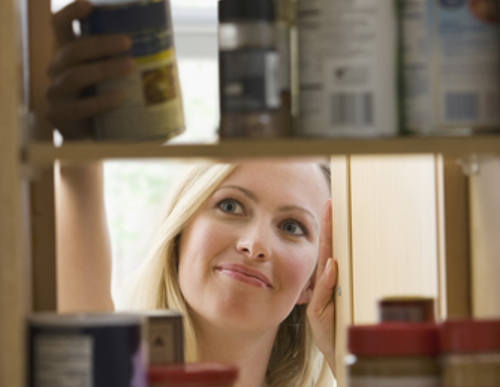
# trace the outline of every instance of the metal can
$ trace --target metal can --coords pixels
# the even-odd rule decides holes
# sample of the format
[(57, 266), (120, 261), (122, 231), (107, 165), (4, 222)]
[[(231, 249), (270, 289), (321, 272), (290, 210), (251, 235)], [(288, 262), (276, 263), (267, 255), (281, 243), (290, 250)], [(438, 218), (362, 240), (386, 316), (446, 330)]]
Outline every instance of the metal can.
[(477, 132), (498, 130), (500, 126), (500, 41), (499, 0), (399, 0), (400, 25), (402, 37), (402, 65), (403, 91), (405, 131), (420, 134), (471, 134)]
[(440, 332), (440, 337), (442, 357), (442, 387), (500, 387), (500, 320), (459, 320), (447, 321), (442, 324)]
[(234, 366), (226, 364), (210, 363), (190, 363), (183, 365), (175, 365), (150, 367), (148, 373), (148, 379), (151, 387), (232, 387), (236, 382), (238, 375), (238, 369)]
[(299, 76), (300, 80), (299, 103), (299, 126), (296, 134), (300, 136), (339, 137), (343, 136), (356, 137), (374, 137), (398, 134), (398, 126), (396, 58), (397, 46), (397, 26), (396, 9), (393, 0), (299, 0), (298, 7), (299, 51)]
[(52, 313), (43, 313), (30, 316), (27, 322), (29, 387), (63, 387), (70, 386), (93, 387), (147, 387), (146, 363), (143, 339), (144, 320), (141, 316), (123, 314), (59, 315)]
[(184, 341), (182, 315), (174, 310), (159, 310), (157, 311), (151, 311), (144, 314), (147, 319), (148, 342), (149, 354), (149, 364), (154, 365), (177, 364), (184, 363)]
[(347, 359), (349, 387), (440, 387), (439, 344), (439, 332), (437, 326), (433, 324), (394, 323), (385, 323), (377, 325), (362, 325), (349, 327), (348, 336), (348, 346), (350, 354)]
[(174, 41), (169, 0), (91, 0), (93, 7), (91, 14), (81, 22), (82, 35), (121, 34), (129, 35), (133, 41), (131, 52), (137, 69), (123, 79), (104, 82), (96, 86), (96, 93), (118, 89), (125, 92), (125, 101), (120, 107), (95, 117), (94, 121), (95, 139), (100, 140), (166, 140), (184, 131), (184, 116), (179, 78), (174, 46)]

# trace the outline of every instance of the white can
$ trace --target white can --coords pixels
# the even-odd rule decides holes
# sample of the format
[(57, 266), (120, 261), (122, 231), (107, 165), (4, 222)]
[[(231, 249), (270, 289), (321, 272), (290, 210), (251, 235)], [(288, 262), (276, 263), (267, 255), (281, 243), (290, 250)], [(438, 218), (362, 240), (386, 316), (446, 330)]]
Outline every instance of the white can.
[(401, 0), (400, 5), (400, 14), (403, 42), (402, 62), (405, 127), (407, 131), (422, 134), (469, 134), (478, 131), (491, 131), (500, 129), (500, 49), (499, 4), (498, 0)]
[(396, 10), (393, 0), (299, 0), (298, 15), (299, 41), (299, 71), (300, 83), (298, 135), (305, 136), (338, 137), (344, 136), (355, 137), (372, 137), (394, 135), (398, 133), (397, 84), (397, 37), (396, 33), (397, 25)]

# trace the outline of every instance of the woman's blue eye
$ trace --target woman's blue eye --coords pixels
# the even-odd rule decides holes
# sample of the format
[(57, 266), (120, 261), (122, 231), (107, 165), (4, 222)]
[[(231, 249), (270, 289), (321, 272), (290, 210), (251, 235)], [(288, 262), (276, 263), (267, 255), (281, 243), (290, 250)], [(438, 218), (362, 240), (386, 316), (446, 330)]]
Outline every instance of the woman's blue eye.
[(291, 234), (295, 236), (305, 236), (306, 234), (306, 230), (304, 226), (303, 227), (301, 223), (294, 220), (287, 220), (283, 222), (282, 221), (281, 227), (285, 232)]
[(242, 205), (237, 201), (233, 199), (225, 199), (220, 202), (219, 202), (217, 206), (223, 211), (227, 213), (234, 214), (242, 214), (243, 212)]

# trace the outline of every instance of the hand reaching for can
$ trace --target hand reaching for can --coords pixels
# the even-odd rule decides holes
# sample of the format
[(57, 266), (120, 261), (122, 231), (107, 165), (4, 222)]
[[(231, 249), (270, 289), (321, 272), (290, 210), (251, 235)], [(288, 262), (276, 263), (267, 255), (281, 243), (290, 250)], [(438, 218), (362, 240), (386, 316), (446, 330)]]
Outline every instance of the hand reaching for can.
[(55, 35), (57, 51), (48, 69), (48, 74), (51, 80), (51, 84), (47, 91), (48, 105), (47, 119), (60, 130), (65, 139), (77, 139), (90, 137), (92, 133), (91, 124), (91, 118), (100, 113), (108, 111), (120, 105), (124, 98), (123, 92), (117, 91), (111, 91), (99, 94), (93, 94), (85, 93), (89, 88), (103, 81), (123, 77), (130, 73), (134, 68), (134, 63), (132, 57), (122, 55), (129, 51), (132, 44), (130, 38), (125, 35), (109, 35), (85, 37), (77, 37), (73, 31), (72, 24), (74, 20), (83, 19), (90, 14), (92, 6), (89, 2), (77, 0), (53, 15), (53, 27)]

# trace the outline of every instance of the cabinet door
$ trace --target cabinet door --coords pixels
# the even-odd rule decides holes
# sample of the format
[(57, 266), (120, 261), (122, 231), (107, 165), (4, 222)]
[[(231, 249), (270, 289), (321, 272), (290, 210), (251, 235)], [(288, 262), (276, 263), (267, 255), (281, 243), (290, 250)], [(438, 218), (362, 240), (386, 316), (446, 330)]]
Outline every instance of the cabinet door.
[(437, 215), (436, 162), (434, 155), (405, 156), (353, 157), (351, 161), (352, 252), (353, 278), (353, 311), (355, 323), (375, 323), (377, 319), (377, 301), (384, 296), (399, 295), (414, 295), (438, 298), (438, 238)]

